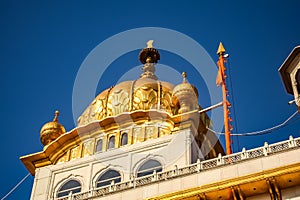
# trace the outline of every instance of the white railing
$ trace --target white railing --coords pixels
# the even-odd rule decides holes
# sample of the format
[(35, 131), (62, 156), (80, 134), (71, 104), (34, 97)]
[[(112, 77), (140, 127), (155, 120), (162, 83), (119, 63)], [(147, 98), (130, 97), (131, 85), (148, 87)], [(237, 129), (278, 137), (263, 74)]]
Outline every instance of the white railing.
[(300, 137), (294, 139), (291, 135), (289, 140), (284, 141), (272, 144), (265, 143), (263, 147), (247, 150), (243, 148), (242, 152), (240, 152), (224, 156), (220, 155), (216, 158), (208, 160), (202, 161), (198, 160), (197, 163), (192, 164), (183, 168), (177, 168), (177, 167), (173, 170), (168, 171), (160, 172), (145, 176), (136, 178), (132, 178), (130, 181), (118, 183), (93, 189), (88, 192), (83, 192), (74, 194), (70, 194), (68, 197), (54, 198), (56, 200), (83, 200), (92, 199), (96, 197), (102, 196), (123, 190), (129, 189), (160, 181), (162, 181), (178, 177), (184, 175), (189, 175), (195, 173), (200, 173), (203, 171), (216, 168), (222, 166), (229, 164), (236, 163), (247, 160), (272, 155), (276, 153), (280, 153), (286, 151), (296, 148), (300, 148)]
[[(57, 200), (69, 200), (69, 199), (68, 195), (67, 197), (61, 197), (55, 199)], [(71, 196), (71, 195), (70, 194), (70, 196)]]

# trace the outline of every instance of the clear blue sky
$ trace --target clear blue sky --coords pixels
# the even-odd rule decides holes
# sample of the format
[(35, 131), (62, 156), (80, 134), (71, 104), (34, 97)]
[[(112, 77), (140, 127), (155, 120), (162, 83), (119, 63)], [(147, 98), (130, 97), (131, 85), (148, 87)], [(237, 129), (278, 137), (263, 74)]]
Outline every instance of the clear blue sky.
[[(285, 1), (218, 1), (214, 3), (201, 3), (202, 1), (163, 1), (159, 2), (143, 1), (46, 1), (10, 1), (6, 0), (0, 2), (1, 47), (0, 60), (1, 77), (0, 81), (1, 93), (1, 126), (2, 134), (0, 144), (2, 154), (0, 178), (1, 182), (0, 197), (4, 196), (18, 181), (28, 173), (24, 166), (19, 160), (20, 156), (40, 151), (43, 147), (39, 139), (39, 132), (42, 125), (46, 122), (52, 120), (54, 111), (58, 109), (61, 113), (60, 122), (65, 126), (66, 130), (71, 130), (74, 126), (72, 115), (72, 90), (77, 71), (88, 53), (101, 42), (113, 35), (126, 30), (141, 27), (163, 27), (179, 31), (191, 37), (204, 47), (211, 57), (217, 60), (216, 52), (219, 42), (222, 40), (230, 57), (231, 78), (233, 87), (235, 115), (236, 119), (234, 132), (249, 132), (271, 127), (280, 123), (296, 111), (296, 106), (287, 104), (293, 97), (286, 93), (278, 73), (278, 69), (293, 48), (300, 43), (299, 10), (300, 2), (295, 0)], [(233, 151), (240, 151), (242, 147), (251, 148), (258, 146), (262, 146), (265, 141), (272, 143), (287, 139), (289, 135), (300, 137), (299, 121), (278, 131), (262, 136), (242, 137), (234, 138)], [(32, 176), (7, 199), (29, 199), (33, 180)], [(129, 67), (138, 64), (137, 60), (125, 59)], [(197, 80), (190, 76), (189, 81), (195, 85)], [(99, 92), (110, 85), (98, 86)], [(168, 65), (172, 65), (172, 61), (165, 60)], [(116, 71), (118, 67), (110, 69)]]

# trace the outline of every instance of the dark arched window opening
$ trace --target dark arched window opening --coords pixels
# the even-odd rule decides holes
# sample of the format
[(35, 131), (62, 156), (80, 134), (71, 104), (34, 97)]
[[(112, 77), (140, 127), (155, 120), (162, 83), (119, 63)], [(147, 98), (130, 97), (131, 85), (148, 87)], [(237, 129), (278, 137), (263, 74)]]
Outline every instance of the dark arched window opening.
[(143, 164), (138, 170), (137, 177), (139, 177), (149, 175), (154, 173), (154, 171), (159, 172), (163, 171), (162, 170), (162, 166), (161, 163), (155, 160), (149, 160)]
[(121, 139), (121, 146), (127, 145), (128, 143), (128, 134), (127, 133), (123, 133)]
[(298, 70), (295, 77), (296, 79), (297, 85), (297, 89), (299, 96), (300, 94), (300, 69), (298, 69)]
[(103, 174), (98, 178), (96, 182), (96, 186), (97, 188), (100, 187), (106, 186), (111, 184), (112, 182), (117, 183), (121, 182), (121, 177), (120, 173), (115, 170), (109, 170)]
[(99, 139), (97, 142), (96, 148), (96, 152), (102, 152), (103, 143), (102, 139)]
[(58, 199), (59, 197), (68, 196), (72, 191), (72, 195), (73, 194), (81, 192), (81, 185), (78, 181), (74, 180), (71, 180), (67, 182), (58, 190), (57, 195)]
[(115, 136), (112, 136), (109, 138), (108, 149), (115, 148)]

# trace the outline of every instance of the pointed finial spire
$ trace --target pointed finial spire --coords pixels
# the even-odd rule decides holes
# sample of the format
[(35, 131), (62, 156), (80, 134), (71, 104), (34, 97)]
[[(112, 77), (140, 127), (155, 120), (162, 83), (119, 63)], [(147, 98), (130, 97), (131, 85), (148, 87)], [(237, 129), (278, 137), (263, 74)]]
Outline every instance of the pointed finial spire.
[(225, 53), (225, 49), (222, 43), (223, 42), (220, 42), (217, 52), (218, 55), (223, 54)]
[(187, 78), (187, 76), (186, 72), (182, 72), (183, 82), (183, 83), (187, 83), (186, 76)]
[(153, 44), (154, 40), (149, 40), (147, 43), (147, 48), (153, 48)]
[(153, 48), (153, 44), (154, 40), (149, 40), (147, 43), (147, 47), (143, 49), (142, 50), (139, 55), (139, 60), (140, 60), (142, 64), (148, 63), (152, 63), (156, 64), (160, 59), (160, 55), (157, 49)]
[(53, 120), (53, 122), (58, 122), (59, 111), (57, 109), (55, 112), (55, 116)]

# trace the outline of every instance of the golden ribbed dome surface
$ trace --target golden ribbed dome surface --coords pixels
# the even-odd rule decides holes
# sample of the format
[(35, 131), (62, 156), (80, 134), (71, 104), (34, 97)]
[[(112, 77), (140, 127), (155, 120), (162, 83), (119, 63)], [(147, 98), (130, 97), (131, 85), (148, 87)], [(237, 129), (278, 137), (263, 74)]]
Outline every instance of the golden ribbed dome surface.
[(86, 109), (83, 113), (78, 120), (78, 126), (84, 125), (97, 120), (101, 120), (107, 117), (114, 116), (118, 115), (122, 113), (140, 110), (149, 110), (154, 109), (166, 112), (170, 114), (174, 114), (174, 106), (172, 106), (172, 91), (174, 87), (171, 83), (159, 81), (154, 79), (148, 78), (141, 78), (134, 81), (129, 81), (123, 82), (100, 93)]

